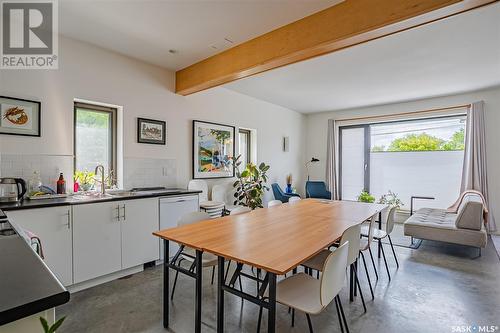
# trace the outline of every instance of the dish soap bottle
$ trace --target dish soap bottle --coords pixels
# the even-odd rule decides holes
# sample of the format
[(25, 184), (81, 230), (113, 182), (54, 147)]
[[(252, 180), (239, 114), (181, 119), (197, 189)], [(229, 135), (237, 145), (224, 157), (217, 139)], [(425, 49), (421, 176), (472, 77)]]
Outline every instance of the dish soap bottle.
[(63, 176), (63, 173), (60, 173), (59, 180), (58, 178), (57, 185), (57, 194), (65, 194), (66, 192), (66, 183)]

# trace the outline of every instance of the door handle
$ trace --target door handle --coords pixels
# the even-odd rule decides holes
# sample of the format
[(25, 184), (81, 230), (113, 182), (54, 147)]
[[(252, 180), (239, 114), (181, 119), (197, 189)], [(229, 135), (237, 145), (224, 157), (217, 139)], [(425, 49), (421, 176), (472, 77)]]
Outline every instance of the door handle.
[(120, 207), (118, 204), (116, 207), (117, 213), (117, 217), (116, 217), (119, 222), (120, 220)]
[(69, 230), (71, 227), (70, 211), (69, 209), (68, 209), (66, 214), (65, 214), (67, 218), (67, 222), (66, 225)]
[(126, 206), (124, 203), (122, 209), (123, 207), (123, 220), (126, 220)]

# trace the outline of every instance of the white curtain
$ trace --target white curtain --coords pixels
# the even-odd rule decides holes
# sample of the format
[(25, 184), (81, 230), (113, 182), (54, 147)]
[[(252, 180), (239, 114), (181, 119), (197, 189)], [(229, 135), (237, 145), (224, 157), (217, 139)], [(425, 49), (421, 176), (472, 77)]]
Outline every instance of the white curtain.
[(486, 156), (485, 124), (484, 109), (484, 101), (473, 103), (467, 112), (467, 119), (465, 145), (464, 160), (461, 187), (461, 192), (468, 190), (476, 190), (481, 192), (484, 196), (489, 210), (487, 228), (489, 232), (497, 231), (493, 213), (489, 201)]
[(328, 122), (327, 152), (326, 171), (326, 183), (329, 190), (332, 194), (332, 200), (338, 200), (339, 196), (338, 181), (337, 173), (336, 156), (336, 150), (337, 152), (336, 143), (336, 135), (337, 137), (335, 119), (329, 119)]

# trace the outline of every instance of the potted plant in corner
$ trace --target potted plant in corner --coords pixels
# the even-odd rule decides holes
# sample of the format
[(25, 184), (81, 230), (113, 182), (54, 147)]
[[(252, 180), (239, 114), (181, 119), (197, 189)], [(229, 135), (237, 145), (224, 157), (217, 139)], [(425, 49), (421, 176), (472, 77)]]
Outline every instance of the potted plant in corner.
[(402, 206), (404, 206), (403, 202), (398, 197), (396, 193), (390, 190), (386, 193), (387, 194), (382, 195), (379, 200), (378, 203), (388, 205), (389, 209), (384, 210), (382, 213), (382, 221), (387, 221), (387, 219), (389, 212), (391, 208), (396, 207), (397, 211), (399, 211)]
[(265, 185), (268, 179), (266, 174), (270, 167), (264, 163), (262, 163), (258, 166), (252, 163), (248, 163), (243, 171), (240, 172), (239, 167), (241, 163), (240, 159), (241, 155), (237, 157), (233, 157), (232, 160), (237, 180), (233, 184), (235, 191), (234, 197), (235, 197), (234, 205), (239, 205), (248, 207), (253, 210), (257, 208), (263, 208), (263, 195), (265, 191), (269, 191), (269, 187)]

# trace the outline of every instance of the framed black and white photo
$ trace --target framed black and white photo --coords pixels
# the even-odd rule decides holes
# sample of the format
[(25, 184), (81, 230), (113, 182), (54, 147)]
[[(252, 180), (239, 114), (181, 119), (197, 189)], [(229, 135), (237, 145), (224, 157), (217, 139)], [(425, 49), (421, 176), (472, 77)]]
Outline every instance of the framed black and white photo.
[(235, 151), (234, 141), (235, 135), (235, 127), (233, 126), (195, 120), (193, 122), (193, 179), (208, 178), (217, 178), (234, 177), (234, 170), (231, 159), (234, 155)]
[(167, 134), (166, 123), (165, 121), (149, 119), (142, 118), (138, 118), (137, 125), (137, 132), (138, 142), (140, 143), (155, 144), (166, 145), (166, 138)]
[(30, 136), (41, 137), (41, 103), (37, 101), (0, 96), (0, 134)]

